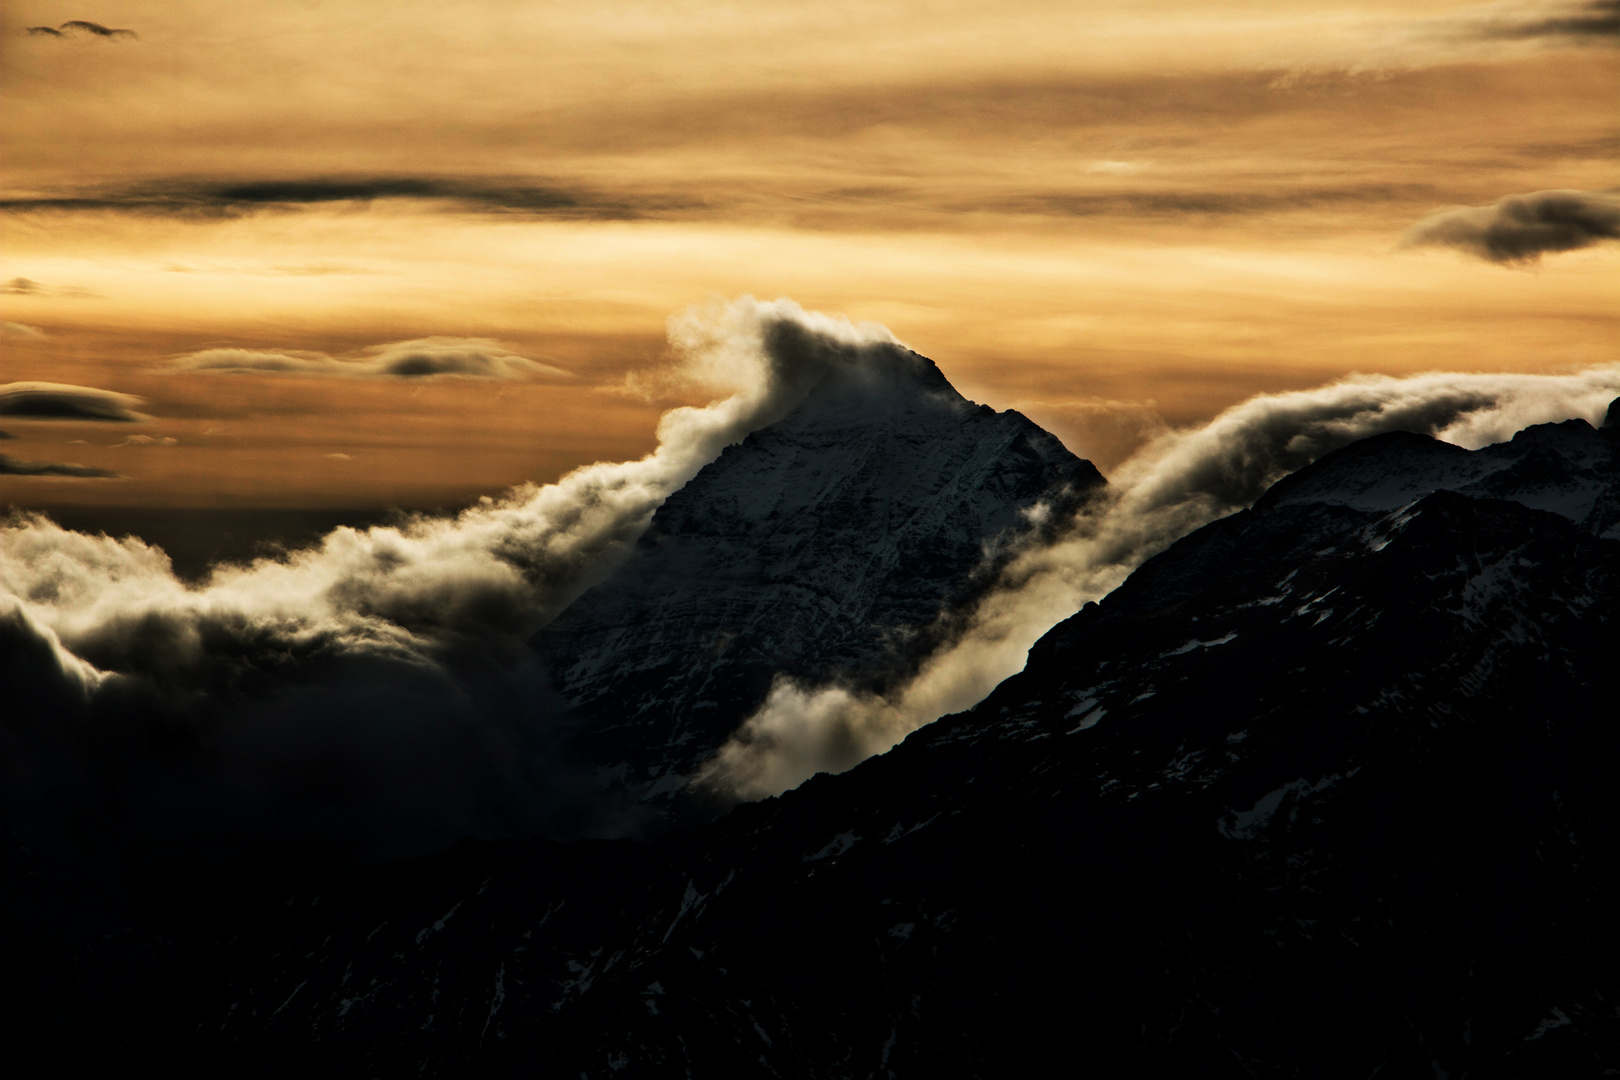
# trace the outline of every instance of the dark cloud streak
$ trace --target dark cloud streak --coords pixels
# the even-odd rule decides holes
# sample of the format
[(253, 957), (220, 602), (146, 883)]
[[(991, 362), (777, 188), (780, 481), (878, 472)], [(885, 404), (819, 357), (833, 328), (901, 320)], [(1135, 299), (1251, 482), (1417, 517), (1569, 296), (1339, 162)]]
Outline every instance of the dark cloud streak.
[(108, 40), (135, 39), (139, 36), (135, 31), (123, 28), (110, 28), (101, 24), (86, 20), (71, 20), (61, 24), (55, 28), (47, 26), (26, 27), (24, 33), (30, 36), (57, 38), (65, 38), (80, 33)]
[(1197, 190), (1121, 191), (1098, 193), (1034, 193), (1015, 199), (958, 208), (1075, 217), (1103, 216), (1249, 215), (1343, 204), (1381, 203), (1432, 197), (1434, 189), (1427, 185), (1359, 185), (1350, 187), (1305, 189), (1290, 191), (1219, 191)]
[(109, 470), (70, 463), (23, 461), (6, 454), (0, 454), (0, 476), (41, 477), (83, 479), (122, 479), (122, 474)]
[(1520, 40), (1543, 38), (1558, 38), (1584, 40), (1596, 44), (1611, 43), (1620, 45), (1620, 0), (1589, 0), (1589, 2), (1572, 9), (1566, 14), (1511, 23), (1494, 24), (1483, 29), (1480, 35), (1489, 38)]
[(472, 211), (583, 220), (633, 220), (700, 205), (689, 199), (608, 194), (579, 187), (479, 179), (396, 176), (392, 177), (283, 179), (229, 182), (175, 180), (56, 196), (0, 199), (0, 210), (15, 212), (42, 211), (106, 211), (180, 217), (233, 217), (266, 210), (287, 210), (305, 206), (389, 199), (450, 202)]
[(136, 422), (146, 419), (133, 410), (142, 400), (129, 395), (87, 387), (41, 382), (18, 382), (0, 385), (0, 416), (39, 420), (72, 420), (102, 422)]
[(1550, 190), (1511, 196), (1487, 207), (1463, 207), (1439, 212), (1418, 222), (1406, 233), (1405, 246), (1442, 246), (1455, 248), (1495, 263), (1506, 265), (1532, 263), (1545, 254), (1577, 250), (1620, 238), (1620, 197), (1610, 193), (1569, 190)]

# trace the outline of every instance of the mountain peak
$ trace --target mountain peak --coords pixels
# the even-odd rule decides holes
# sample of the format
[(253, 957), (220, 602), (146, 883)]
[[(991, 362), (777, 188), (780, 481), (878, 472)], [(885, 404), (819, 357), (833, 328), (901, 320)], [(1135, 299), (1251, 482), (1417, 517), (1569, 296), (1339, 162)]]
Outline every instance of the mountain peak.
[(1601, 433), (1583, 419), (1529, 426), (1508, 440), (1472, 451), (1419, 434), (1394, 431), (1367, 438), (1334, 451), (1276, 483), (1254, 506), (1260, 512), (1288, 506), (1319, 504), (1378, 511), (1396, 510), (1436, 491), (1454, 491), (1472, 496), (1514, 500), (1532, 508), (1551, 511), (1586, 526), (1594, 535), (1607, 536), (1620, 526), (1620, 465), (1611, 428), (1617, 410), (1611, 405), (1609, 422)]
[[(1097, 471), (1024, 416), (974, 404), (958, 393), (930, 360), (889, 342), (863, 348), (855, 361), (814, 365), (818, 379), (796, 410), (728, 448), (662, 505), (629, 562), (611, 579), (586, 593), (536, 638), (560, 691), (585, 719), (582, 746), (601, 764), (617, 766), (627, 785), (644, 796), (672, 792), (763, 702), (777, 676), (879, 687), (914, 666), (942, 614), (969, 602), (993, 567), (998, 541), (1033, 527), (1029, 512), (1038, 502), (1076, 501), (1105, 482)], [(774, 350), (822, 347), (812, 334), (773, 345)], [(801, 334), (791, 323), (771, 332)]]

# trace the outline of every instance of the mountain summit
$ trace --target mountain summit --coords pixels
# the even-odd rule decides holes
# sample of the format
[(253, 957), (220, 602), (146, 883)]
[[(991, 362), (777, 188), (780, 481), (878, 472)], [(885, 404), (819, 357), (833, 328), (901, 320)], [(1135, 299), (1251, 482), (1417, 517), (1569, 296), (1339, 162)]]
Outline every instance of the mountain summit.
[(857, 363), (829, 366), (796, 411), (729, 448), (661, 506), (630, 559), (612, 578), (583, 595), (535, 638), (560, 692), (585, 719), (582, 748), (644, 798), (674, 792), (764, 700), (777, 676), (878, 687), (909, 670), (943, 631), (940, 620), (987, 584), (999, 549), (1045, 520), (1037, 505), (1066, 510), (1105, 482), (1098, 471), (1024, 416), (976, 405), (957, 393), (931, 361), (899, 346), (865, 350)]

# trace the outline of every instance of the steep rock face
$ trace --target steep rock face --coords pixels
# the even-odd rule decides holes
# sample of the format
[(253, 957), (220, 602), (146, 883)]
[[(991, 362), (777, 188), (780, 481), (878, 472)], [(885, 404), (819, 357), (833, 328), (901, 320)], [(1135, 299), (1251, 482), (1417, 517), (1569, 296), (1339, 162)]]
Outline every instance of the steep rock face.
[(597, 762), (623, 765), (631, 789), (654, 795), (674, 789), (763, 701), (775, 675), (873, 684), (894, 676), (925, 649), (940, 612), (963, 603), (994, 562), (993, 545), (1034, 527), (1028, 513), (1040, 502), (1070, 504), (1104, 482), (1095, 469), (1025, 417), (969, 403), (926, 358), (897, 351), (858, 367), (832, 371), (794, 414), (732, 446), (663, 504), (631, 560), (609, 581), (585, 594), (536, 638), (560, 690), (588, 721), (580, 741)]
[[(1376, 471), (1397, 479), (1452, 451), (1390, 437), (1354, 445), (1300, 472), (1255, 507), (1188, 536), (1038, 642), (1026, 668), (973, 711), (938, 720), (886, 755), (658, 844), (486, 844), (273, 899), (196, 938), (163, 981), (100, 1034), (104, 1047), (174, 1046), (309, 1075), (699, 1075), (1011, 1077), (1042, 1074), (1063, 1059), (1103, 1076), (1601, 1076), (1620, 1068), (1620, 794), (1612, 780), (1620, 749), (1613, 702), (1620, 696), (1620, 543), (1574, 517), (1535, 508), (1533, 485), (1512, 500), (1436, 490), (1395, 506), (1354, 507), (1365, 487), (1333, 488), (1323, 477)], [(1587, 428), (1564, 431), (1596, 454), (1620, 436)], [(1548, 489), (1569, 488), (1575, 465), (1545, 477)]]

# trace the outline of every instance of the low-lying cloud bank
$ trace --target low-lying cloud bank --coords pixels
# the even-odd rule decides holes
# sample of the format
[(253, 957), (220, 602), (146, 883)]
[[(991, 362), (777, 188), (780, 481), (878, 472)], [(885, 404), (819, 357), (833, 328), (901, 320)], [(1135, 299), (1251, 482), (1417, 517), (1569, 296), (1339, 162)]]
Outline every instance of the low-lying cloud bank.
[(312, 548), (242, 566), (221, 566), (197, 587), (176, 579), (165, 553), (140, 541), (74, 533), (38, 516), (18, 516), (0, 526), (1, 797), (7, 818), (36, 840), (99, 815), (110, 829), (189, 852), (238, 850), (246, 838), (323, 843), (363, 860), (400, 857), (440, 847), (464, 836), (622, 834), (635, 828), (635, 811), (596, 793), (588, 773), (563, 754), (567, 722), (527, 639), (569, 602), (618, 566), (663, 500), (730, 444), (786, 415), (834, 365), (858, 365), (869, 345), (893, 341), (887, 331), (746, 298), (674, 318), (669, 332), (681, 380), (720, 392), (713, 404), (665, 412), (656, 451), (637, 461), (587, 466), (545, 487), (525, 486), (450, 518), (417, 518), (397, 527), (339, 528)]
[(1227, 410), (1202, 428), (1164, 433), (1120, 466), (1102, 496), (1087, 504), (1058, 542), (1031, 547), (1014, 559), (968, 621), (966, 631), (924, 663), (914, 679), (887, 695), (860, 694), (841, 686), (811, 687), (779, 679), (768, 699), (698, 775), (696, 783), (723, 797), (746, 800), (779, 794), (820, 771), (839, 772), (893, 746), (918, 727), (979, 702), (1000, 681), (1022, 669), (1029, 647), (1052, 626), (1117, 587), (1134, 568), (1197, 527), (1251, 505), (1272, 483), (1331, 450), (1365, 437), (1393, 430), (1423, 432), (1472, 449), (1502, 440), (1531, 424), (1581, 417), (1601, 425), (1607, 405), (1620, 391), (1620, 364), (1564, 376), (1433, 373), (1405, 378), (1355, 377), (1314, 390), (1257, 397)]
[(374, 346), (359, 358), (341, 359), (319, 352), (230, 348), (214, 348), (187, 354), (172, 361), (166, 371), (219, 374), (259, 374), (372, 379), (471, 378), (513, 381), (536, 378), (571, 379), (571, 372), (513, 353), (491, 339), (475, 338), (429, 337)]
[(1463, 207), (1435, 213), (1414, 225), (1405, 236), (1405, 246), (1448, 246), (1501, 265), (1534, 263), (1546, 254), (1577, 250), (1620, 238), (1620, 195), (1572, 190), (1550, 190), (1511, 196), (1487, 207)]
[(109, 422), (138, 422), (149, 418), (134, 410), (144, 402), (138, 397), (89, 387), (43, 382), (16, 382), (0, 385), (0, 416), (38, 420), (67, 420)]

